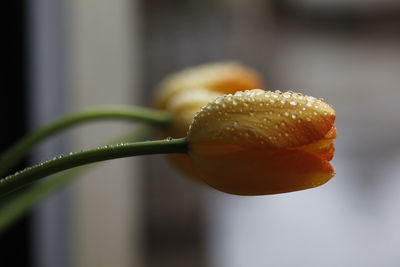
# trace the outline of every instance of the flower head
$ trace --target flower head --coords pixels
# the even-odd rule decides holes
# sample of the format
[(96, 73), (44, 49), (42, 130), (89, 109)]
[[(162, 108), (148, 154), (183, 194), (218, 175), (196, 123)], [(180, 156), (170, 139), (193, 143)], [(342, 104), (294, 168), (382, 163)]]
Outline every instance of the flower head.
[(182, 71), (172, 74), (162, 81), (159, 87), (155, 102), (156, 107), (163, 109), (168, 109), (169, 103), (181, 93), (187, 91), (192, 91), (192, 89), (200, 88), (208, 90), (221, 95), (251, 89), (258, 88), (262, 86), (261, 80), (259, 76), (255, 71), (236, 62), (220, 62), (218, 63), (204, 64), (182, 70)]
[(270, 92), (257, 89), (247, 91), (219, 97), (204, 107), (195, 117), (188, 133), (188, 138), (190, 145), (190, 156), (193, 161), (194, 167), (204, 181), (213, 187), (225, 192), (242, 195), (256, 195), (280, 193), (305, 189), (315, 187), (325, 183), (335, 174), (329, 162), (333, 158), (334, 148), (333, 142), (336, 135), (336, 129), (333, 124), (335, 119), (335, 111), (322, 100), (292, 92)]

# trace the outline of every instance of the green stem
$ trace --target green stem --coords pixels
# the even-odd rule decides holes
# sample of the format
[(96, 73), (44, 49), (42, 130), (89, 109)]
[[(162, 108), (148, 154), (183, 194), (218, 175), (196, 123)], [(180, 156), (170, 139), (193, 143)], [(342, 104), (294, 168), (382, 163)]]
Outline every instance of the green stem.
[(112, 159), (128, 157), (140, 155), (178, 153), (188, 153), (188, 143), (186, 138), (139, 142), (137, 143), (124, 143), (116, 145), (109, 145), (95, 149), (59, 157), (23, 170), (0, 180), (0, 197), (47, 176), (64, 170), (88, 164)]
[[(92, 168), (98, 164), (92, 164), (67, 170), (52, 176), (22, 191), (17, 194), (13, 194), (1, 199), (0, 202), (0, 234), (6, 230), (11, 225), (22, 216), (47, 197), (53, 193), (61, 189), (65, 186), (84, 173), (92, 169)], [(132, 133), (111, 142), (109, 143), (118, 143), (122, 141), (132, 140), (139, 141), (150, 136), (153, 131), (150, 127), (142, 127), (136, 130)]]
[(80, 112), (63, 117), (33, 133), (29, 134), (14, 145), (0, 156), (0, 177), (4, 176), (25, 154), (37, 144), (48, 137), (67, 128), (84, 122), (98, 120), (117, 119), (141, 121), (150, 124), (157, 126), (167, 126), (170, 120), (168, 113), (156, 110), (146, 108), (129, 106), (109, 106)]

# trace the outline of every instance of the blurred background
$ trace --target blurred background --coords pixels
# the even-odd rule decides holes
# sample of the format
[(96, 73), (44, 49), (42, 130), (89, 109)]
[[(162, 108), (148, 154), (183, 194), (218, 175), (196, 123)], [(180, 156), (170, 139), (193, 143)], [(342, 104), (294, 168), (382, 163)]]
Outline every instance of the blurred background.
[[(13, 16), (3, 22), (5, 53), (13, 56), (6, 60), (7, 72), (4, 82), (3, 120), (8, 129), (2, 136), (2, 148), (6, 147), (26, 132), (36, 128), (66, 113), (101, 104), (126, 104), (149, 105), (156, 86), (165, 75), (188, 66), (222, 60), (238, 60), (258, 70), (264, 78), (266, 89), (293, 90), (325, 99), (337, 110), (337, 152), (333, 163), (337, 174), (333, 180), (320, 188), (287, 194), (257, 197), (241, 197), (224, 194), (196, 184), (174, 171), (161, 156), (119, 160), (106, 163), (47, 200), (0, 237), (1, 262), (8, 266), (104, 266), (183, 267), (344, 266), (400, 266), (400, 212), (400, 118), (400, 3), (395, 0), (247, 0), (170, 0), (71, 0), (16, 0), (7, 4), (3, 10)], [(59, 154), (96, 146), (131, 128), (125, 123), (95, 123), (68, 132), (51, 140), (39, 148), (30, 159), (30, 164)]]

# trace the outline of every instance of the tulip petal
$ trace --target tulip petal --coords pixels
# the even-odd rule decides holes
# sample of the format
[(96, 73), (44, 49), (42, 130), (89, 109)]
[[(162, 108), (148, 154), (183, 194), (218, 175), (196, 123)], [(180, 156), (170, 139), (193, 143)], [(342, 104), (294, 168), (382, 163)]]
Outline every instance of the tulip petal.
[(222, 96), (206, 106), (202, 108), (202, 112), (198, 113), (193, 122), (191, 127), (196, 128), (200, 127), (202, 130), (194, 130), (189, 132), (189, 137), (192, 142), (215, 141), (222, 141), (228, 144), (236, 144), (249, 147), (281, 148), (303, 146), (313, 143), (324, 138), (327, 133), (331, 130), (335, 119), (335, 111), (327, 104), (323, 100), (314, 98), (291, 92), (282, 93), (278, 91), (273, 92), (257, 89), (244, 92), (238, 92), (233, 95), (228, 95)]
[[(232, 152), (232, 148), (228, 149), (231, 152), (214, 154), (203, 154), (194, 148), (191, 154), (196, 169), (200, 174), (204, 181), (212, 187), (227, 193), (239, 195), (261, 195), (282, 193), (296, 191), (316, 187), (325, 183), (335, 174), (329, 162), (313, 153), (295, 149), (284, 149), (268, 150), (242, 149)], [(224, 144), (220, 144), (219, 147), (224, 147)]]
[(168, 160), (173, 166), (184, 174), (191, 178), (193, 180), (199, 183), (204, 183), (203, 179), (200, 177), (198, 172), (195, 168), (193, 164), (193, 161), (188, 155), (184, 154), (168, 154), (170, 155), (166, 155), (166, 156)]

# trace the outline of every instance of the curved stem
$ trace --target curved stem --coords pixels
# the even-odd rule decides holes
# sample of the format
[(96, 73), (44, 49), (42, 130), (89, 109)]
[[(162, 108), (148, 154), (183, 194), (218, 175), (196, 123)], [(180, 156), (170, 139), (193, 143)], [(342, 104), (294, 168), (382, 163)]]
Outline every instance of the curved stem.
[[(47, 179), (32, 186), (14, 195), (0, 199), (0, 235), (11, 225), (23, 215), (30, 210), (41, 201), (50, 195), (61, 189), (81, 175), (90, 170), (98, 164), (92, 164), (67, 170), (57, 174), (53, 175)], [(148, 137), (153, 131), (153, 129), (149, 127), (144, 126), (134, 131), (134, 132), (109, 143), (118, 143), (122, 141), (133, 140), (138, 141)]]
[(170, 120), (168, 113), (156, 110), (146, 108), (129, 106), (109, 106), (80, 112), (63, 117), (48, 125), (26, 136), (6, 151), (0, 156), (0, 177), (4, 176), (27, 152), (37, 144), (48, 137), (69, 127), (89, 121), (113, 119), (132, 120), (139, 121), (158, 126), (167, 126)]
[(140, 155), (178, 153), (188, 153), (188, 143), (186, 138), (139, 142), (137, 143), (123, 143), (115, 145), (109, 145), (95, 149), (59, 157), (23, 170), (0, 180), (0, 197), (47, 176), (64, 170), (88, 164), (112, 159), (128, 157)]

